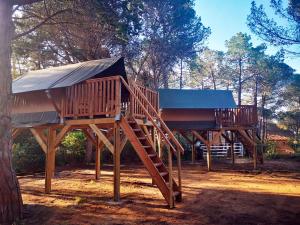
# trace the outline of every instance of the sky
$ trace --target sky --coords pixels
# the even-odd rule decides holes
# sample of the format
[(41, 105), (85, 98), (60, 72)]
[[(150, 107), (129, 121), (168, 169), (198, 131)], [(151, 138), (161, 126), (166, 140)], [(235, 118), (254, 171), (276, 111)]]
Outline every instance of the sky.
[[(195, 8), (197, 15), (201, 17), (203, 24), (211, 28), (211, 34), (208, 39), (207, 42), (208, 47), (215, 50), (220, 50), (225, 51), (225, 40), (229, 40), (232, 36), (239, 32), (247, 33), (251, 35), (252, 41), (255, 46), (264, 42), (256, 37), (250, 30), (247, 26), (246, 22), (247, 16), (250, 12), (251, 4), (252, 0), (195, 0)], [(300, 58), (289, 56), (285, 61), (286, 63), (296, 70), (297, 73), (300, 73)], [(263, 4), (265, 7), (268, 15), (274, 16), (272, 9), (270, 9), (269, 4), (270, 0), (256, 0), (257, 5)], [(267, 54), (274, 54), (280, 48), (270, 47), (269, 44)]]

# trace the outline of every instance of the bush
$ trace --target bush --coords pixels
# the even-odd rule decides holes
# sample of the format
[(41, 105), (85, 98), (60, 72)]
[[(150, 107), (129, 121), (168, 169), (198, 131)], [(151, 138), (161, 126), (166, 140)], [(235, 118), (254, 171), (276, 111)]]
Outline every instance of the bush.
[(64, 139), (63, 140), (56, 155), (57, 161), (57, 165), (63, 165), (67, 163), (74, 162), (83, 162), (85, 157), (86, 139), (85, 135), (80, 131), (74, 131), (69, 133), (68, 133)]
[(266, 158), (271, 159), (275, 159), (279, 158), (279, 155), (276, 150), (276, 146), (275, 142), (272, 142), (270, 141), (266, 143), (265, 150), (265, 154)]
[(12, 159), (13, 166), (16, 172), (19, 173), (36, 171), (40, 171), (44, 169), (45, 161), (45, 155), (39, 145), (35, 140), (30, 131), (29, 132), (28, 130), (23, 132), (17, 137), (13, 146)]

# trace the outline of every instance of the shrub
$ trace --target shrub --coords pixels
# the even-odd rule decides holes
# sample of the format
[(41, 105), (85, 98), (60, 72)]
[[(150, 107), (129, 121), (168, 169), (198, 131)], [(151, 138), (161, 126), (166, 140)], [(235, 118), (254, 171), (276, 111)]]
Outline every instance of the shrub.
[(57, 164), (59, 165), (63, 165), (67, 163), (74, 162), (83, 162), (84, 160), (85, 155), (86, 139), (85, 135), (80, 131), (75, 131), (68, 133), (61, 143), (61, 144), (58, 151), (56, 156), (57, 158)]
[(276, 146), (275, 142), (269, 141), (266, 143), (265, 150), (265, 154), (266, 158), (270, 159), (274, 159), (279, 158), (279, 155), (276, 150)]
[(21, 133), (20, 134), (16, 139), (13, 146), (12, 159), (13, 166), (16, 172), (19, 173), (29, 172), (36, 171), (40, 171), (44, 169), (45, 161), (45, 155), (39, 145), (35, 140), (30, 131), (29, 132), (28, 130)]

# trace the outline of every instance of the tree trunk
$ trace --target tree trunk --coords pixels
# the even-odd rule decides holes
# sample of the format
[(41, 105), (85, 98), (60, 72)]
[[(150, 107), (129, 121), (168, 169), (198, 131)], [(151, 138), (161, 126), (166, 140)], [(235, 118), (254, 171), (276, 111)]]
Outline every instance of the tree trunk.
[(183, 61), (184, 60), (180, 59), (180, 89), (184, 88), (183, 87)]
[(265, 107), (266, 96), (264, 95), (262, 95), (261, 109), (262, 123), (262, 137), (263, 143), (265, 142), (266, 138), (266, 122)]
[(216, 90), (217, 89), (216, 84), (216, 80), (215, 75), (213, 69), (211, 69), (211, 73), (213, 85), (214, 90)]
[(257, 108), (258, 102), (258, 76), (255, 76), (255, 83), (254, 98), (254, 104)]
[(93, 156), (93, 142), (89, 139), (87, 137), (86, 142), (86, 147), (85, 156), (85, 160), (86, 164), (87, 164), (91, 163)]
[(238, 86), (238, 105), (241, 105), (242, 101), (241, 99), (242, 97), (242, 62), (240, 58), (239, 63), (239, 71)]
[(11, 114), (12, 91), (11, 86), (12, 82), (11, 71), (11, 64), (10, 60), (11, 52), (10, 46), (13, 28), (12, 23), (12, 4), (10, 0), (1, 0), (0, 3), (0, 179), (0, 224), (10, 224), (22, 218), (22, 200), (18, 181), (12, 166), (12, 155)]

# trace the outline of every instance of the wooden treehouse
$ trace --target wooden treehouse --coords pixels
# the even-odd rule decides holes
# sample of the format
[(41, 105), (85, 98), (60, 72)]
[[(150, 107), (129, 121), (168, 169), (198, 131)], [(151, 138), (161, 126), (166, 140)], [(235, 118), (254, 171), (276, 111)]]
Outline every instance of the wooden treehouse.
[[(174, 207), (174, 201), (181, 201), (182, 196), (181, 189), (181, 155), (185, 151), (159, 115), (159, 100), (157, 92), (129, 81), (126, 76), (123, 58), (113, 58), (86, 62), (30, 72), (13, 82), (13, 92), (14, 96), (13, 107), (13, 136), (16, 137), (20, 131), (26, 129), (30, 130), (46, 155), (46, 166), (45, 191), (50, 194), (51, 189), (51, 182), (55, 169), (55, 154), (61, 141), (68, 132), (74, 129), (81, 129), (96, 146), (96, 179), (100, 178), (100, 162), (101, 152), (104, 146), (113, 154), (114, 162), (114, 201), (120, 201), (120, 154), (128, 139), (158, 188), (170, 207)], [(164, 163), (157, 153), (157, 136), (164, 140), (168, 151), (168, 164)], [(178, 179), (173, 176), (172, 157), (177, 157)]]
[[(95, 178), (100, 179), (100, 165), (101, 151), (106, 148), (113, 154), (114, 162), (114, 201), (120, 201), (120, 155), (127, 141), (131, 143), (134, 149), (152, 178), (153, 182), (158, 188), (170, 207), (174, 207), (174, 202), (182, 200), (181, 179), (181, 156), (184, 150), (174, 135), (179, 133), (186, 138), (192, 144), (193, 162), (195, 153), (195, 141), (199, 140), (207, 146), (207, 159), (208, 169), (211, 169), (211, 145), (221, 136), (232, 144), (237, 138), (245, 145), (249, 153), (253, 157), (255, 168), (257, 159), (256, 136), (257, 113), (255, 106), (236, 106), (230, 91), (175, 90), (163, 89), (158, 92), (137, 84), (127, 78), (123, 58), (110, 58), (63, 66), (30, 72), (13, 81), (13, 135), (14, 139), (24, 128), (30, 130), (46, 155), (45, 178), (45, 193), (51, 193), (51, 182), (55, 169), (55, 155), (62, 140), (66, 134), (74, 129), (81, 129), (88, 139), (92, 141), (96, 147)], [(165, 163), (162, 159), (162, 143), (166, 146), (168, 158)], [(173, 175), (173, 158), (177, 158), (177, 176)]]
[(234, 143), (238, 141), (242, 143), (248, 155), (253, 158), (254, 168), (257, 166), (257, 160), (263, 161), (262, 152), (257, 150), (257, 144), (260, 140), (256, 130), (258, 121), (257, 110), (256, 106), (252, 105), (243, 105), (237, 106), (233, 98), (231, 91), (223, 90), (187, 90), (165, 89), (159, 89), (161, 116), (167, 126), (174, 132), (180, 133), (192, 146), (192, 162), (195, 162), (195, 144), (198, 140), (205, 145), (207, 150), (207, 162), (208, 170), (210, 170), (212, 165), (211, 149), (213, 145), (217, 144), (222, 138), (231, 145), (230, 150), (230, 154), (232, 158), (233, 165), (235, 161)]

